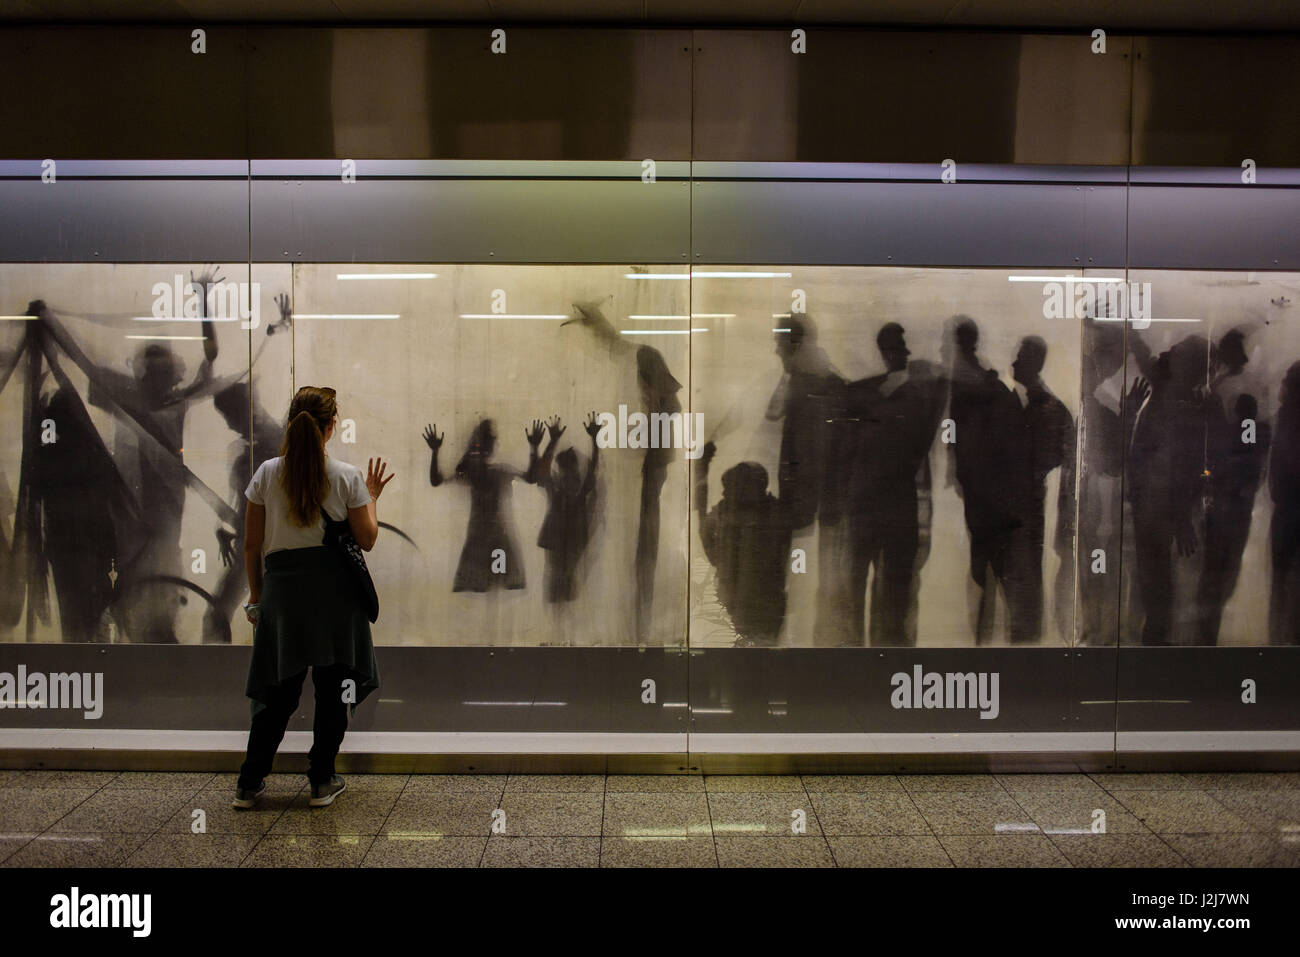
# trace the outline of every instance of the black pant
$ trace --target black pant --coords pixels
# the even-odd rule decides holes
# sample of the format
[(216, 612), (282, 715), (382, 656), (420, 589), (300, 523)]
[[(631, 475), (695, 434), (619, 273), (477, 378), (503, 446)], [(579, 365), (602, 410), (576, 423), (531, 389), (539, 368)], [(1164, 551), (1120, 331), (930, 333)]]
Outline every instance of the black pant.
[[(348, 669), (343, 665), (316, 666), (311, 669), (315, 695), (315, 709), (313, 729), (313, 746), (309, 754), (309, 780), (313, 786), (327, 783), (334, 775), (334, 763), (348, 724), (348, 705), (343, 701), (342, 683), (348, 676)], [(273, 689), (270, 702), (253, 717), (248, 744), (246, 760), (241, 768), (238, 786), (253, 791), (270, 772), (275, 754), (282, 740), (288, 723), (297, 707), (307, 673), (305, 669), (282, 682)]]

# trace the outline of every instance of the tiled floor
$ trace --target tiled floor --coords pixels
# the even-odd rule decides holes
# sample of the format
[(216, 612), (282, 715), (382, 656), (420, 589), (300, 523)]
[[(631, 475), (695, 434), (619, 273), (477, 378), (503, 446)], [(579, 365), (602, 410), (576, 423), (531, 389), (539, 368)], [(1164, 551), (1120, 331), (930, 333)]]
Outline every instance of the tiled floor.
[(309, 809), (304, 777), (276, 775), (256, 811), (231, 810), (234, 774), (0, 771), (0, 866), (582, 866), (1067, 867), (1300, 866), (1300, 774), (1137, 774), (862, 776), (348, 775), (348, 789), (330, 808)]

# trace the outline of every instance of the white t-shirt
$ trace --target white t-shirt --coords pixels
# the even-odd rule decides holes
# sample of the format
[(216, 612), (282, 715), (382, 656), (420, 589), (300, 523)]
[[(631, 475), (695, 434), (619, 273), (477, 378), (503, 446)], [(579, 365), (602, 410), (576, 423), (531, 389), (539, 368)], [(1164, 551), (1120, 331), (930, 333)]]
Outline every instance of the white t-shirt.
[[(315, 547), (323, 544), (324, 518), (319, 516), (314, 526), (304, 527), (296, 525), (289, 516), (288, 500), (280, 481), (283, 457), (274, 457), (264, 462), (257, 470), (244, 493), (250, 502), (265, 506), (266, 514), (263, 554), (285, 549)], [(335, 460), (326, 455), (326, 467), (329, 490), (322, 504), (325, 512), (334, 520), (346, 519), (348, 509), (365, 506), (372, 500), (366, 485), (364, 473), (359, 467)]]

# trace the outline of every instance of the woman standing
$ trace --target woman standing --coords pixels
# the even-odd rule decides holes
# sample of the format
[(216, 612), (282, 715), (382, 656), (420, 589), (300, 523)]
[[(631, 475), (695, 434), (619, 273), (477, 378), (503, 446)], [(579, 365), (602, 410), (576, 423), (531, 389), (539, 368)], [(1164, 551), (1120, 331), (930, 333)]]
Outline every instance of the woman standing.
[(359, 547), (369, 552), (379, 534), (375, 503), (393, 474), (384, 478), (385, 462), (372, 459), (365, 477), (358, 467), (332, 459), (324, 451), (337, 419), (336, 390), (306, 386), (298, 390), (291, 404), (280, 455), (260, 465), (245, 492), (248, 501), (244, 552), (251, 596), (245, 612), (256, 628), (246, 693), (253, 701), (253, 715), (246, 760), (241, 769), (234, 802), (235, 808), (251, 808), (265, 788), (265, 779), (300, 696), (307, 671), (311, 667), (316, 703), (310, 764), (311, 806), (328, 806), (346, 786), (333, 767), (352, 709), (379, 685), (368, 616), (358, 600), (351, 574), (340, 553), (323, 544), (325, 516), (341, 521), (344, 513)]

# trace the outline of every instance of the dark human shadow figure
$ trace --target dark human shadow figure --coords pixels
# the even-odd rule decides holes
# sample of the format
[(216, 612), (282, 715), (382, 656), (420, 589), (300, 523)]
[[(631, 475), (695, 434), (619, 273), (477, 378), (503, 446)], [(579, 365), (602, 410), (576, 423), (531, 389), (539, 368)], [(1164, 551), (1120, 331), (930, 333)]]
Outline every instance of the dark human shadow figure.
[[(596, 414), (591, 412), (584, 427), (591, 440), (590, 457), (585, 475), (580, 471), (577, 454), (571, 446), (555, 455), (554, 450), (565, 428), (557, 416), (544, 426), (535, 420), (528, 434), (530, 461), (525, 480), (542, 488), (547, 493), (548, 505), (537, 543), (546, 553), (544, 597), (550, 603), (571, 602), (577, 597), (577, 571), (590, 537), (599, 453), (596, 437), (600, 428)], [(538, 449), (544, 433), (550, 433), (546, 449), (539, 458)]]
[(55, 423), (56, 441), (38, 445), (35, 487), (43, 509), (44, 552), (54, 577), (63, 642), (109, 642), (106, 614), (114, 599), (114, 559), (117, 551), (115, 526), (107, 504), (120, 482), (112, 460), (74, 390), (61, 386), (42, 407), (39, 418)]
[(283, 429), (263, 408), (252, 406), (249, 384), (236, 382), (214, 393), (214, 405), (229, 428), (241, 437), (231, 445), (229, 478), (233, 507), (238, 519), (229, 526), (221, 525), (215, 531), (223, 570), (214, 594), (214, 602), (205, 615), (202, 640), (206, 643), (228, 643), (231, 639), (230, 622), (247, 588), (247, 581), (242, 559), (247, 501), (244, 493), (257, 469), (268, 459), (276, 456)]
[(768, 492), (768, 474), (759, 463), (743, 462), (722, 473), (722, 499), (713, 509), (708, 509), (708, 468), (717, 451), (712, 441), (705, 444), (702, 455), (695, 463), (694, 495), (699, 517), (699, 534), (706, 556), (715, 569), (718, 599), (728, 614), (738, 637), (737, 646), (776, 646), (786, 612), (786, 566), (791, 547), (791, 524), (786, 506)]
[(1224, 606), (1236, 588), (1247, 543), (1255, 501), (1268, 455), (1270, 435), (1268, 423), (1259, 422), (1259, 403), (1243, 373), (1247, 362), (1244, 333), (1233, 329), (1222, 337), (1215, 352), (1215, 369), (1206, 410), (1207, 492), (1205, 499), (1205, 549), (1197, 593), (1200, 644), (1217, 645)]
[(782, 423), (777, 482), (778, 499), (794, 533), (817, 526), (817, 592), (813, 639), (815, 646), (841, 646), (854, 644), (855, 634), (849, 618), (853, 604), (850, 575), (851, 544), (845, 502), (849, 472), (845, 462), (852, 436), (845, 405), (845, 381), (833, 367), (818, 341), (815, 323), (806, 314), (794, 314), (774, 335), (775, 350), (781, 361), (783, 374), (768, 404), (766, 419)]
[(865, 644), (866, 588), (870, 573), (872, 582), (870, 642), (874, 646), (900, 646), (910, 644), (906, 621), (913, 598), (920, 538), (918, 481), (929, 482), (926, 465), (942, 413), (946, 384), (936, 376), (912, 374), (903, 326), (890, 321), (881, 328), (876, 341), (888, 371), (850, 384), (846, 390), (848, 417), (856, 423), (856, 440), (850, 466), (848, 504), (852, 547), (851, 574), (852, 603), (851, 608), (854, 644)]
[(1001, 489), (1001, 471), (1005, 454), (998, 450), (998, 417), (1010, 395), (995, 369), (984, 367), (978, 357), (979, 330), (974, 320), (966, 316), (956, 316), (952, 331), (954, 347), (949, 380), (949, 415), (954, 425), (954, 441), (949, 445), (950, 459), (962, 501), (969, 540), (970, 576), (978, 590), (974, 625), (977, 644), (991, 641), (998, 583), (992, 573), (993, 557), (1001, 539), (1015, 523)]
[(1270, 643), (1274, 645), (1300, 645), (1300, 361), (1289, 366), (1281, 387), (1281, 400), (1268, 468), (1268, 481), (1273, 510), (1270, 531), (1270, 545), (1272, 570), (1269, 615)]
[[(660, 447), (644, 449), (635, 562), (635, 631), (638, 642), (647, 642), (651, 632), (661, 521), (660, 509), (661, 495), (674, 454), (673, 448)], [(574, 303), (578, 316), (562, 324), (579, 323), (615, 354), (626, 354), (634, 349), (642, 411), (649, 417), (657, 414), (669, 416), (682, 414), (682, 405), (676, 394), (683, 388), (671, 373), (661, 353), (650, 346), (633, 346), (617, 333), (595, 303)]]
[(120, 432), (112, 460), (143, 506), (135, 517), (114, 515), (118, 593), (138, 588), (140, 598), (121, 611), (123, 631), (132, 642), (176, 644), (176, 621), (183, 598), (175, 585), (147, 580), (158, 577), (177, 578), (182, 572), (180, 537), (187, 483), (182, 454), (186, 415), (212, 379), (218, 348), (213, 322), (207, 316), (208, 287), (223, 280), (211, 267), (190, 282), (198, 289), (202, 317), (203, 359), (189, 385), (182, 385), (186, 372), (184, 360), (166, 344), (154, 343), (143, 346), (132, 359), (130, 375), (107, 367), (94, 368), (87, 397), (90, 403), (105, 409), (121, 408), (158, 441), (158, 445), (140, 442), (132, 432)]
[(1006, 598), (1009, 640), (1014, 644), (1034, 643), (1041, 639), (1043, 606), (1042, 552), (1044, 547), (1046, 478), (1053, 469), (1062, 468), (1061, 495), (1067, 502), (1058, 501), (1058, 511), (1073, 508), (1073, 484), (1070, 472), (1073, 466), (1075, 437), (1073, 418), (1062, 402), (1047, 389), (1040, 376), (1049, 350), (1041, 337), (1031, 336), (1023, 338), (1012, 366), (1015, 388), (1002, 395), (993, 412), (993, 446), (1000, 459), (1000, 493), (1008, 521), (994, 531), (993, 546), (989, 555), (990, 567)]
[[(476, 426), (465, 453), (456, 467), (453, 478), (470, 486), (471, 506), (466, 537), (454, 578), (452, 592), (468, 591), (482, 593), (494, 588), (521, 589), (525, 587), (524, 569), (511, 532), (510, 509), (510, 488), (513, 481), (524, 477), (519, 471), (490, 462), (497, 442), (492, 420), (483, 418)], [(424, 439), (431, 449), (430, 482), (434, 488), (443, 484), (444, 478), (439, 469), (438, 454), (443, 439), (430, 424), (424, 431)]]
[(1208, 343), (1203, 337), (1189, 335), (1149, 364), (1151, 393), (1135, 416), (1126, 477), (1134, 535), (1133, 571), (1137, 600), (1143, 616), (1141, 643), (1145, 645), (1168, 645), (1173, 643), (1174, 551), (1185, 558), (1195, 553), (1197, 544), (1194, 526), (1204, 486), (1205, 451), (1208, 399), (1197, 390), (1205, 383)]
[(1135, 410), (1144, 401), (1149, 390), (1145, 378), (1136, 377), (1126, 399), (1122, 393), (1123, 382), (1108, 391), (1106, 387), (1123, 368), (1125, 355), (1123, 331), (1119, 327), (1094, 322), (1087, 325), (1088, 345), (1081, 357), (1082, 399), (1080, 421), (1086, 465), (1079, 477), (1077, 557), (1071, 564), (1078, 593), (1078, 632), (1081, 643), (1092, 646), (1114, 644), (1116, 633), (1116, 599), (1115, 574), (1093, 573), (1094, 553), (1100, 549), (1109, 569), (1117, 567), (1122, 545), (1121, 536), (1123, 503), (1120, 491), (1124, 454)]

